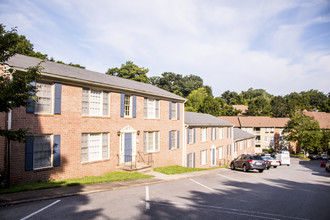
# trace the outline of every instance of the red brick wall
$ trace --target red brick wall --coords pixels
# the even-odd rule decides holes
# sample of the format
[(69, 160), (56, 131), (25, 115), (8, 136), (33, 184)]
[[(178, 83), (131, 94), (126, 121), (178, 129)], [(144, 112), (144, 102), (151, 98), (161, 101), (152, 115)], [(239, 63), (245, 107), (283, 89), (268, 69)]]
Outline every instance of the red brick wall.
[[(12, 183), (38, 181), (42, 181), (50, 179), (56, 179), (71, 178), (103, 174), (115, 170), (118, 163), (118, 158), (120, 143), (120, 138), (116, 133), (128, 125), (141, 132), (137, 137), (138, 141), (136, 144), (137, 151), (143, 152), (143, 131), (160, 131), (160, 152), (153, 153), (154, 167), (177, 164), (181, 166), (182, 148), (169, 150), (169, 130), (180, 130), (181, 135), (183, 132), (183, 103), (180, 104), (180, 120), (169, 120), (169, 101), (163, 100), (160, 101), (160, 107), (161, 119), (144, 119), (143, 113), (144, 97), (137, 96), (137, 118), (120, 118), (120, 93), (114, 92), (110, 92), (110, 117), (94, 117), (82, 116), (82, 88), (76, 86), (62, 85), (62, 108), (61, 115), (51, 115), (31, 114), (25, 113), (25, 109), (21, 108), (13, 111), (13, 129), (20, 128), (30, 128), (31, 134), (48, 134), (61, 135), (61, 166), (37, 171), (25, 171), (25, 144), (13, 143), (11, 178)], [(110, 136), (110, 159), (100, 161), (83, 163), (81, 161), (81, 133), (97, 133), (99, 132), (109, 132)], [(180, 143), (184, 143), (181, 139)]]
[[(207, 132), (208, 136), (206, 141), (201, 142), (201, 128), (197, 127), (196, 128), (196, 137), (196, 142), (191, 144), (187, 144), (186, 150), (186, 154), (193, 153), (195, 153), (195, 167), (198, 168), (206, 168), (211, 167), (211, 148), (215, 146), (216, 150), (216, 157), (217, 165), (220, 165), (227, 164), (231, 161), (232, 157), (231, 156), (227, 157), (227, 145), (232, 145), (232, 150), (233, 148), (232, 138), (227, 138), (227, 127), (223, 127), (223, 138), (219, 140), (219, 129), (217, 126), (216, 132), (217, 132), (216, 136), (217, 140), (211, 140), (211, 127), (207, 127)], [(207, 161), (205, 165), (201, 165), (201, 151), (204, 151), (202, 150), (207, 150)], [(219, 147), (223, 147), (223, 159), (219, 159), (219, 154), (218, 149)], [(185, 138), (186, 144), (187, 142), (187, 134)], [(186, 128), (186, 135), (188, 131)], [(193, 129), (195, 128), (190, 128)]]
[[(0, 136), (0, 173), (1, 175), (5, 175), (6, 169), (5, 171), (6, 154), (6, 139), (2, 136)], [(0, 115), (0, 127), (1, 129), (5, 129), (7, 127), (6, 122), (7, 124), (7, 114), (3, 112), (1, 112)]]

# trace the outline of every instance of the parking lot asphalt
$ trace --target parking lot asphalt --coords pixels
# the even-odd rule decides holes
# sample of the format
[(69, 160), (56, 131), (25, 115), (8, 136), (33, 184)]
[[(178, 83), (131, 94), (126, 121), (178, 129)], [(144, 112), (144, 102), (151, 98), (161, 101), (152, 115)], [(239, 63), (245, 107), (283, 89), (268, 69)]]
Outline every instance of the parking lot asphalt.
[(123, 189), (131, 187), (141, 186), (164, 182), (169, 181), (173, 181), (181, 179), (190, 178), (199, 176), (208, 175), (221, 172), (225, 172), (231, 170), (228, 168), (221, 168), (215, 169), (180, 174), (168, 175), (152, 171), (144, 174), (152, 175), (155, 177), (144, 179), (130, 180), (105, 183), (93, 184), (78, 186), (63, 187), (47, 189), (20, 192), (14, 193), (0, 194), (0, 206), (4, 206), (23, 203), (44, 200), (71, 196), (88, 194), (100, 192), (116, 190)]

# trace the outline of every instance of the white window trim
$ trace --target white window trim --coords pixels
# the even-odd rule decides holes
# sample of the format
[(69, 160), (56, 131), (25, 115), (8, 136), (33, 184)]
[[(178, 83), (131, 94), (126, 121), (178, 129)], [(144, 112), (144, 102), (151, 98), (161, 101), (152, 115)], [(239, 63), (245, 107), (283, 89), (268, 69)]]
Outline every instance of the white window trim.
[[(51, 160), (50, 166), (40, 167), (35, 168), (34, 165), (35, 165), (34, 162), (34, 158), (33, 161), (33, 170), (38, 170), (48, 168), (52, 168), (53, 166), (53, 152), (54, 152), (53, 148), (54, 142), (53, 142), (54, 140), (53, 135), (47, 134), (42, 134), (38, 135), (33, 135), (34, 140), (37, 137), (45, 136), (49, 136), (50, 138), (50, 146), (51, 156), (50, 160)], [(35, 156), (35, 146), (34, 146), (35, 144), (33, 143), (33, 159)]]
[(190, 128), (189, 131), (189, 137), (188, 144), (190, 144), (194, 143), (194, 128)]
[(219, 139), (223, 139), (224, 138), (223, 135), (223, 127), (220, 127), (219, 130)]
[[(145, 131), (144, 139), (145, 137), (146, 139), (143, 144), (146, 144), (146, 152), (149, 153), (159, 152), (160, 150), (160, 131)], [(152, 150), (149, 150), (149, 135), (152, 135), (153, 137)], [(158, 140), (156, 140), (156, 136), (155, 133), (158, 132)], [(156, 149), (156, 145), (158, 145), (158, 150)]]
[[(171, 120), (177, 120), (178, 116), (178, 103), (176, 102), (172, 102), (171, 105), (172, 105), (171, 108)], [(175, 109), (175, 116), (173, 116), (173, 109)]]
[(39, 85), (41, 84), (45, 84), (50, 85), (51, 89), (51, 99), (50, 108), (50, 112), (38, 112), (36, 106), (34, 108), (34, 114), (43, 114), (45, 115), (54, 114), (54, 101), (55, 97), (54, 96), (55, 92), (55, 88), (53, 83), (43, 82), (36, 82), (37, 91), (36, 92), (36, 96), (37, 100), (35, 104), (39, 103), (38, 102), (39, 97), (38, 96), (38, 91), (39, 93), (38, 87), (38, 83)]
[(206, 164), (207, 164), (207, 150), (201, 150), (200, 155), (201, 153), (201, 157), (200, 164), (202, 166)]
[[(109, 133), (105, 132), (103, 133), (82, 133), (88, 136), (88, 160), (84, 161), (80, 161), (83, 163), (86, 163), (98, 161), (106, 160), (110, 158), (110, 137)], [(92, 160), (89, 159), (91, 158), (90, 155), (91, 151), (90, 146), (90, 135), (99, 135), (100, 141), (100, 155), (101, 155), (100, 159)], [(103, 143), (102, 136), (103, 134), (107, 134), (108, 136), (107, 151), (108, 149), (108, 157), (106, 158), (102, 158)], [(80, 148), (81, 150), (81, 145)]]
[[(171, 149), (176, 149), (177, 147), (177, 132), (179, 131), (175, 130), (172, 130), (171, 133)], [(174, 144), (173, 146), (172, 139), (174, 139)]]
[(208, 139), (208, 128), (201, 128), (201, 142), (206, 142)]
[[(82, 114), (83, 116), (100, 117), (110, 117), (110, 92), (106, 91), (99, 90), (95, 89), (83, 88), (83, 90), (87, 90), (88, 92), (88, 114), (84, 114), (82, 111)], [(91, 114), (91, 91), (96, 91), (101, 93), (100, 102), (100, 114)], [(104, 93), (107, 93), (108, 95), (108, 110), (106, 115), (103, 114), (103, 107), (104, 101), (103, 103), (104, 97)], [(83, 100), (82, 101), (83, 103)]]
[(218, 156), (219, 159), (223, 159), (224, 157), (224, 153), (223, 155), (224, 151), (224, 147), (222, 146), (221, 145), (218, 149), (218, 153), (219, 151)]
[[(147, 119), (160, 119), (160, 100), (149, 98), (145, 98), (146, 100), (147, 101), (143, 103), (147, 106), (144, 106), (144, 111), (146, 111), (146, 113), (144, 113), (144, 118)], [(149, 105), (152, 99), (153, 101), (154, 99), (154, 107), (152, 109), (154, 117), (151, 117), (149, 113), (150, 113), (149, 109)], [(158, 118), (157, 115), (157, 106), (158, 108)]]
[[(133, 112), (133, 96), (131, 95), (125, 94), (124, 97), (124, 118), (132, 118)], [(126, 115), (125, 102), (127, 96), (131, 97), (130, 98), (129, 105), (129, 115)]]

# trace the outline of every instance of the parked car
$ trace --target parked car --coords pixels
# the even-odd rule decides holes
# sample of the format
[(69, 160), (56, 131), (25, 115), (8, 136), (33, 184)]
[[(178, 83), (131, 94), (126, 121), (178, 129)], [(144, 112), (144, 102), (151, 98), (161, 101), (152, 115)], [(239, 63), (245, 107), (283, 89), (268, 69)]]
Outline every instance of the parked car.
[(321, 154), (321, 159), (324, 160), (328, 160), (328, 156), (325, 154)]
[(267, 170), (268, 169), (271, 167), (276, 168), (278, 168), (276, 167), (280, 165), (280, 161), (275, 159), (275, 158), (268, 156), (264, 156), (266, 157), (262, 157), (263, 159), (266, 163)]
[(309, 158), (312, 160), (317, 160), (318, 159), (318, 155), (312, 154), (308, 156), (310, 157)]
[(276, 160), (280, 161), (280, 165), (285, 165), (290, 166), (290, 153), (287, 151), (284, 151), (280, 152), (280, 153), (276, 155)]
[(260, 155), (253, 155), (247, 154), (243, 154), (233, 160), (230, 165), (231, 169), (234, 170), (238, 168), (238, 169), (242, 169), (245, 172), (256, 169), (257, 170), (261, 173), (266, 169), (266, 165), (265, 162)]
[(325, 166), (325, 168), (329, 173), (330, 171), (330, 160), (328, 160)]
[(327, 162), (327, 160), (322, 160), (320, 165), (321, 167), (325, 167)]

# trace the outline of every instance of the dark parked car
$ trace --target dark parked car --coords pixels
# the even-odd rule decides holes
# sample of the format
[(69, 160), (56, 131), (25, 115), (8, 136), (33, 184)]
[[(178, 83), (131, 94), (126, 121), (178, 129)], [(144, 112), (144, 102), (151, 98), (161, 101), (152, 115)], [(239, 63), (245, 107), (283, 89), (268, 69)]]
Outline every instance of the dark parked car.
[(255, 155), (243, 154), (233, 160), (230, 165), (231, 169), (234, 170), (238, 168), (241, 169), (246, 172), (250, 170), (254, 170), (255, 169), (259, 171), (260, 173), (264, 171), (265, 168), (266, 170), (266, 166), (265, 162), (260, 155)]

